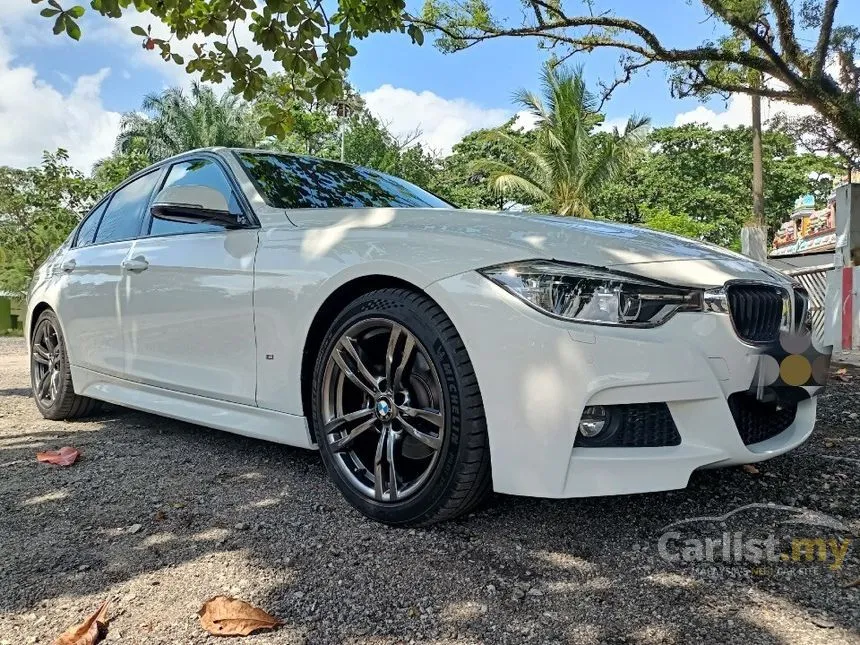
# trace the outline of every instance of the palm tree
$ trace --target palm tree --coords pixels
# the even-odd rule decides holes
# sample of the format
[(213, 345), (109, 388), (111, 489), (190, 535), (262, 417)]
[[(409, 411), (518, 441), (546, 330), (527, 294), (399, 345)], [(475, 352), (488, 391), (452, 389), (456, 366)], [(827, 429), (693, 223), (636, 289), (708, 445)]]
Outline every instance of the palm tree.
[(226, 146), (253, 147), (262, 137), (257, 125), (252, 119), (248, 105), (238, 97), (227, 93), (217, 96), (211, 87), (194, 82), (188, 95), (180, 88), (170, 88), (159, 94), (150, 94), (144, 97), (141, 112), (126, 113), (122, 118), (120, 132), (116, 144), (118, 152), (125, 153), (139, 147), (141, 142), (146, 153), (153, 162), (190, 149), (212, 146)]
[(603, 116), (597, 110), (597, 99), (586, 89), (581, 69), (571, 71), (548, 64), (542, 74), (543, 98), (523, 89), (514, 94), (514, 100), (528, 110), (536, 119), (536, 145), (532, 149), (503, 130), (490, 131), (487, 136), (509, 145), (519, 158), (515, 165), (488, 159), (477, 162), (475, 169), (488, 176), (490, 187), (500, 195), (521, 195), (561, 215), (592, 217), (590, 204), (602, 187), (625, 172), (643, 150), (650, 123), (650, 118), (633, 115), (628, 121), (623, 131), (601, 132), (594, 129), (603, 122)]

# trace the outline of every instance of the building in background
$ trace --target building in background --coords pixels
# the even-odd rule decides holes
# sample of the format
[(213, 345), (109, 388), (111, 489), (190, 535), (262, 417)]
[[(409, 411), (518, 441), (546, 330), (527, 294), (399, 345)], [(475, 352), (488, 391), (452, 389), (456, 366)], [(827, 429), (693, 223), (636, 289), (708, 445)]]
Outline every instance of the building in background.
[(796, 200), (794, 210), (789, 218), (775, 234), (769, 258), (775, 258), (803, 254), (810, 254), (826, 252), (831, 253), (835, 250), (836, 237), (835, 216), (834, 210), (835, 204), (835, 197), (831, 195), (825, 208), (816, 210), (814, 195), (804, 195)]

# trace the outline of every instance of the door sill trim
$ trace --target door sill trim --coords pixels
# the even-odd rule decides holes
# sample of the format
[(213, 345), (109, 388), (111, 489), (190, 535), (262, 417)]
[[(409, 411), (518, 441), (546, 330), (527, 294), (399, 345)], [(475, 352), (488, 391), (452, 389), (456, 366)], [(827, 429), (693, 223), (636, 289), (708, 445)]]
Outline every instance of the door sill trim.
[(87, 368), (71, 366), (72, 377), (76, 392), (80, 395), (134, 409), (250, 437), (303, 448), (316, 449), (305, 417), (227, 401), (217, 400), (149, 385), (101, 373)]

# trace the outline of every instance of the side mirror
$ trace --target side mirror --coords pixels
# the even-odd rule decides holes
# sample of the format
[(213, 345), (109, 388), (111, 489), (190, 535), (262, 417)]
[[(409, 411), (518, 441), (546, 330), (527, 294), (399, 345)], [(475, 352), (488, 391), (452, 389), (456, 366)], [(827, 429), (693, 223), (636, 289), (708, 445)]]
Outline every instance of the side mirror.
[(227, 202), (222, 193), (209, 187), (197, 185), (168, 186), (156, 196), (151, 208), (151, 212), (154, 217), (164, 220), (187, 223), (206, 223), (217, 224), (230, 228), (237, 228), (242, 227), (241, 217), (230, 213)]

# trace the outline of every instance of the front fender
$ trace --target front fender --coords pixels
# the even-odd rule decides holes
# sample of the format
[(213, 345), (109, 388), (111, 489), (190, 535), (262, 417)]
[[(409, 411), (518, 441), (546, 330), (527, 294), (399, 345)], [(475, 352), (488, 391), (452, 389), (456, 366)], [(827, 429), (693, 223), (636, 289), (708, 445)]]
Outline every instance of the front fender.
[(322, 219), (319, 227), (271, 226), (261, 231), (255, 266), (255, 295), (254, 302), (258, 373), (257, 402), (259, 406), (293, 414), (303, 414), (301, 375), (304, 346), (316, 314), (328, 297), (345, 284), (366, 276), (387, 276), (410, 284), (422, 290), (438, 280), (483, 266), (524, 259), (535, 254), (519, 248), (495, 243), (484, 243), (465, 236), (436, 231), (420, 234), (420, 245), (410, 242), (417, 234), (383, 226), (392, 209), (371, 209), (332, 220)]

